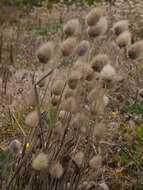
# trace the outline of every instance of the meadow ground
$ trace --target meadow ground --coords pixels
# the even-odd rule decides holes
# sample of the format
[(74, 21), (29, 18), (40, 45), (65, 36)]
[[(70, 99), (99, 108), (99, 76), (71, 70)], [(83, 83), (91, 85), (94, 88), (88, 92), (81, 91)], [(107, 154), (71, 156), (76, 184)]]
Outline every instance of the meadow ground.
[[(129, 30), (132, 36), (131, 43), (135, 43), (142, 40), (143, 36), (142, 10), (143, 6), (142, 3), (122, 2), (118, 0), (114, 7), (104, 3), (96, 5), (103, 11), (101, 18), (105, 16), (107, 20), (101, 20), (104, 22), (96, 25), (99, 30), (99, 34), (93, 31), (87, 19), (88, 14), (95, 6), (95, 5), (89, 6), (85, 4), (81, 6), (69, 6), (57, 4), (51, 9), (47, 9), (46, 2), (40, 7), (36, 7), (32, 9), (26, 8), (18, 9), (9, 5), (1, 5), (0, 20), (0, 154), (0, 183), (1, 189), (24, 189), (86, 189), (84, 190), (93, 189), (112, 190), (119, 189), (123, 190), (136, 189), (143, 189), (142, 183), (143, 167), (142, 155), (143, 151), (142, 147), (143, 141), (143, 109), (142, 92), (143, 76), (142, 54), (135, 59), (129, 58), (130, 39), (130, 35), (125, 36), (123, 40), (125, 47), (121, 48), (122, 44), (122, 40), (116, 36), (112, 30), (114, 23), (121, 20), (129, 20)], [(65, 31), (65, 24), (72, 19), (78, 19), (77, 33), (70, 37), (70, 42), (64, 41), (69, 38)], [(46, 154), (47, 164), (35, 166), (33, 161), (40, 152)], [(12, 150), (14, 145), (10, 143), (16, 138), (21, 144), (16, 153)], [(43, 57), (43, 50), (38, 49), (44, 44), (48, 42), (49, 51)], [(78, 50), (79, 44), (82, 40), (86, 40), (86, 45)], [(42, 81), (35, 85), (38, 81), (50, 71), (53, 72)], [(98, 65), (97, 56), (101, 55), (100, 65)], [(41, 163), (45, 158), (43, 155)], [(143, 44), (141, 50), (143, 53)]]

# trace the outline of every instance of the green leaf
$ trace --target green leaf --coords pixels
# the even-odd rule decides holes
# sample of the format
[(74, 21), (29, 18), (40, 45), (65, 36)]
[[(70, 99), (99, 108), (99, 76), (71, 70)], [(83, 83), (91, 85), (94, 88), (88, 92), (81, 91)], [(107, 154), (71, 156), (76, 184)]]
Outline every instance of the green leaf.
[(129, 162), (129, 159), (127, 155), (123, 152), (121, 155), (121, 159), (125, 162)]

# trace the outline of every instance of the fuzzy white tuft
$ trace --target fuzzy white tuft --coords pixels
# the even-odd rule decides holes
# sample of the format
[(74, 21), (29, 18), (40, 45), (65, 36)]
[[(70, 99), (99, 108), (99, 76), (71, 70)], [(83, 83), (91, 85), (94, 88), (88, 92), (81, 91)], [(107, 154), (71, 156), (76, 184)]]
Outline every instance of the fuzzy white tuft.
[(115, 70), (110, 64), (106, 64), (108, 65), (105, 65), (101, 71), (100, 75), (102, 79), (109, 80), (113, 80), (116, 75), (117, 75)]
[(19, 140), (16, 139), (11, 142), (9, 147), (10, 151), (11, 151), (15, 154), (16, 154), (20, 152), (21, 144), (19, 141)]
[(85, 19), (87, 24), (89, 25), (87, 26), (92, 26), (96, 24), (99, 20), (102, 15), (102, 10), (99, 8), (95, 8), (91, 10), (86, 17), (86, 19)]
[(143, 56), (143, 40), (139, 41), (131, 45), (128, 50), (128, 56), (132, 59), (136, 59), (141, 56)]
[(48, 166), (48, 156), (46, 154), (42, 153), (40, 153), (33, 161), (32, 165), (34, 169), (40, 171), (45, 170)]
[(116, 41), (118, 45), (120, 48), (125, 47), (131, 45), (131, 33), (128, 31), (126, 31), (122, 33), (117, 37)]
[(118, 35), (125, 31), (128, 31), (129, 29), (129, 21), (127, 20), (121, 20), (117, 22), (113, 25), (112, 30), (116, 35)]
[(108, 25), (106, 17), (101, 17), (97, 24), (94, 26), (88, 27), (87, 32), (89, 36), (90, 37), (94, 37), (92, 38), (97, 37), (101, 35), (104, 35), (108, 28)]
[(102, 159), (101, 156), (97, 155), (98, 156), (94, 156), (89, 162), (89, 164), (92, 169), (96, 169), (101, 167), (102, 163)]
[(69, 20), (64, 26), (63, 29), (64, 33), (68, 35), (68, 36), (72, 36), (78, 34), (80, 31), (80, 24), (78, 19), (73, 19)]

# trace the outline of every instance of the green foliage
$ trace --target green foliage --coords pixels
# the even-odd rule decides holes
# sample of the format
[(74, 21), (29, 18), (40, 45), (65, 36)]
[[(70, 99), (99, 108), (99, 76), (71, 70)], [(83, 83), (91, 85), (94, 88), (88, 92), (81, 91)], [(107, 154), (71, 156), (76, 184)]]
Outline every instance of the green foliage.
[[(133, 103), (129, 101), (126, 101), (124, 107), (123, 105), (122, 110), (124, 114), (128, 114), (131, 116), (138, 116), (138, 125), (134, 127), (136, 128), (129, 128), (128, 126), (124, 125), (123, 124), (122, 128), (124, 132), (123, 137), (121, 141), (121, 144), (125, 147), (126, 147), (129, 152), (129, 154), (123, 151), (121, 151), (121, 160), (126, 164), (132, 163), (133, 160), (137, 160), (138, 162), (138, 164), (143, 164), (142, 158), (143, 150), (142, 145), (143, 147), (143, 127), (142, 123), (143, 119), (142, 120), (143, 115), (143, 103), (138, 100), (135, 100), (137, 101)], [(136, 174), (136, 170), (135, 163), (133, 162), (134, 164), (128, 166), (128, 172)], [(141, 122), (139, 122), (140, 121), (141, 119)], [(130, 154), (131, 156), (128, 155)], [(140, 117), (140, 120), (139, 119)]]
[(64, 27), (63, 26), (62, 24), (54, 24), (50, 26), (46, 26), (42, 28), (38, 29), (33, 29), (32, 32), (34, 33), (38, 33), (42, 35), (47, 35), (48, 33), (53, 34), (54, 34), (58, 31), (56, 30), (60, 30)]
[(0, 175), (4, 174), (2, 175), (4, 176), (8, 176), (9, 174), (11, 165), (14, 158), (14, 156), (10, 151), (6, 150), (7, 151), (0, 151)]
[[(43, 1), (45, 0), (0, 0), (0, 3), (9, 3), (15, 6), (28, 6), (32, 7), (35, 6), (41, 6)], [(115, 5), (113, 4), (117, 1), (115, 0), (78, 0), (74, 1), (74, 0), (72, 1), (64, 0), (62, 4), (69, 6), (74, 4), (83, 5), (85, 2), (89, 5), (93, 5), (95, 3), (100, 3), (105, 2)], [(54, 4), (58, 4), (59, 3), (61, 4), (60, 0), (49, 0), (47, 4), (47, 8), (50, 8), (48, 9), (52, 8)]]
[(42, 5), (42, 1), (44, 0), (12, 0), (12, 4), (16, 5), (20, 6), (18, 5), (24, 6), (22, 5), (36, 6), (41, 6)]
[(143, 103), (138, 100), (137, 99), (136, 103), (131, 103), (130, 101), (126, 101), (125, 105), (122, 107), (122, 111), (125, 113), (129, 113), (142, 114), (143, 116)]
[(27, 5), (31, 7), (34, 6), (41, 6), (42, 5), (42, 1), (44, 0), (0, 0), (0, 4), (4, 3), (8, 3), (15, 6), (26, 6), (24, 5), (28, 6)]
[[(72, 4), (83, 5), (85, 2), (89, 5), (93, 5), (95, 3), (99, 3), (106, 2), (112, 4), (113, 4), (117, 1), (115, 0), (75, 0), (77, 1), (71, 0), (73, 1), (64, 0), (62, 4), (69, 6), (74, 5)], [(60, 0), (49, 0), (47, 6), (47, 8), (52, 8), (54, 4), (60, 3)]]
[[(121, 150), (121, 159), (125, 164), (129, 164), (128, 168), (127, 168), (129, 173), (133, 173), (136, 174), (136, 168), (134, 164), (133, 160), (138, 160), (138, 163), (142, 165), (143, 163), (142, 159), (143, 149), (142, 147), (143, 143), (143, 126), (138, 126), (134, 129), (136, 130), (131, 129), (125, 125), (122, 126), (122, 127), (124, 131), (124, 136), (122, 141), (121, 139), (121, 143), (128, 151), (128, 153), (125, 152)], [(131, 165), (128, 163), (132, 163)]]

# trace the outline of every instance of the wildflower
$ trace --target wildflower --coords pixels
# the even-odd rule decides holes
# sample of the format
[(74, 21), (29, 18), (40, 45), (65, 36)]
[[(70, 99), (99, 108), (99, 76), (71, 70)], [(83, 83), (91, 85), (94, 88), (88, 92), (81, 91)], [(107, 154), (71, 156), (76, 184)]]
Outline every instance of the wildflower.
[(102, 15), (102, 10), (99, 8), (95, 8), (91, 10), (86, 17), (86, 23), (89, 25), (87, 26), (92, 26), (96, 24), (99, 20)]
[(34, 169), (40, 171), (45, 170), (48, 166), (48, 156), (46, 154), (42, 153), (40, 153), (33, 161), (32, 165)]
[(3, 146), (0, 145), (0, 150), (4, 151), (2, 150), (4, 150)]
[(121, 171), (122, 170), (116, 169), (115, 172), (116, 175), (120, 177), (123, 175)]
[(27, 142), (26, 147), (28, 149), (30, 145), (29, 142)]
[(116, 112), (112, 112), (112, 116), (115, 116), (116, 114)]

